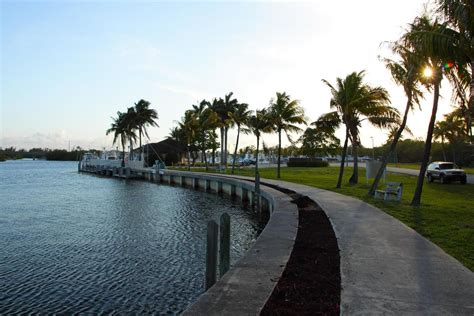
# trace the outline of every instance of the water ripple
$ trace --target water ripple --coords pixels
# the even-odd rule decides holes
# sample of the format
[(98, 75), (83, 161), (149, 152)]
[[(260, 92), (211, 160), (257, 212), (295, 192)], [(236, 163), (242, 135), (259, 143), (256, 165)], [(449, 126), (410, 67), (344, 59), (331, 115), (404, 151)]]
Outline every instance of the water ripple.
[(255, 240), (259, 228), (252, 213), (244, 210), (240, 206), (217, 196), (176, 187), (161, 186), (145, 182), (129, 182), (74, 173), (77, 164), (39, 161), (14, 161), (0, 164), (0, 239), (3, 244), (0, 251), (0, 314), (27, 314), (31, 313), (50, 314), (98, 313), (115, 314), (176, 314), (183, 310), (203, 292), (205, 252), (206, 224), (209, 219), (217, 220), (221, 213), (228, 212), (231, 217), (231, 231), (232, 237), (231, 264), (235, 262)]

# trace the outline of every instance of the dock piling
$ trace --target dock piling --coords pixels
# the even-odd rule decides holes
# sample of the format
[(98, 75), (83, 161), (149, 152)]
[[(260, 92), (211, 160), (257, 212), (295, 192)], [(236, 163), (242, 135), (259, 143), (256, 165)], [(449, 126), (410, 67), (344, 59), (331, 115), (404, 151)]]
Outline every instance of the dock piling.
[(213, 220), (208, 222), (207, 229), (207, 239), (206, 262), (206, 270), (205, 289), (207, 290), (214, 285), (216, 281), (217, 263), (218, 241), (218, 227), (217, 223)]
[(220, 278), (229, 270), (230, 266), (230, 217), (228, 213), (223, 213), (220, 217), (220, 242), (219, 257), (220, 255), (219, 262), (219, 266)]

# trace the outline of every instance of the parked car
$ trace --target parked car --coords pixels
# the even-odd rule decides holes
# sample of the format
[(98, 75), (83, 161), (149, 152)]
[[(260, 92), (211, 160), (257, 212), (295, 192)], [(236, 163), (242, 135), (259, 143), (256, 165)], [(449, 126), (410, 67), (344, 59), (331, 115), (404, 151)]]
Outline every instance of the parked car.
[(451, 181), (459, 181), (463, 184), (466, 184), (466, 178), (467, 180), (466, 172), (463, 170), (458, 168), (454, 163), (450, 162), (433, 162), (428, 166), (426, 174), (428, 181), (432, 182), (437, 178), (442, 184), (447, 183)]

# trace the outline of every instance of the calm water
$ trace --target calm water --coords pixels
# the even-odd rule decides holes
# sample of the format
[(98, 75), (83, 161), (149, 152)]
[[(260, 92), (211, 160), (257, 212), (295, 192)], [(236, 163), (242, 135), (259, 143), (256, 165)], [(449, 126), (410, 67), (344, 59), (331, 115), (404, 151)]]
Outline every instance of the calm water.
[(93, 313), (155, 313), (172, 314), (182, 311), (202, 293), (204, 276), (206, 224), (209, 219), (217, 219), (222, 212), (228, 212), (231, 216), (232, 242), (231, 261), (235, 262), (251, 245), (256, 237), (258, 229), (255, 217), (236, 204), (218, 196), (181, 188), (136, 181), (125, 181), (77, 173), (77, 164), (72, 162), (25, 161), (9, 161), (0, 164), (0, 314), (25, 312), (58, 313), (86, 312)]

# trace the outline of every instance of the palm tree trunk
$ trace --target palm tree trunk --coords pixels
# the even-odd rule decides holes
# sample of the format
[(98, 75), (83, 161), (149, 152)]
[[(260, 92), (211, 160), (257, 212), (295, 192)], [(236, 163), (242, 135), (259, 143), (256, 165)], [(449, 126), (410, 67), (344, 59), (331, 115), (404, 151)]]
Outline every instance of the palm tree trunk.
[(225, 171), (227, 168), (227, 162), (228, 154), (227, 156), (228, 144), (228, 127), (226, 126), (224, 130), (225, 137), (225, 141), (224, 156), (224, 163)]
[(125, 167), (125, 144), (122, 143), (122, 167)]
[(456, 152), (456, 147), (453, 143), (451, 144), (452, 152), (453, 163), (456, 164), (456, 157), (455, 150)]
[(399, 128), (395, 134), (389, 149), (383, 156), (381, 166), (377, 173), (377, 174), (369, 190), (368, 194), (372, 196), (374, 195), (377, 188), (382, 177), (387, 164), (389, 158), (395, 151), (398, 142), (406, 126), (408, 114), (410, 109), (411, 99), (409, 98), (407, 102), (402, 122)]
[(222, 169), (224, 157), (224, 127), (221, 127), (220, 129), (221, 137), (221, 141), (220, 148), (221, 146), (220, 157), (220, 165)]
[(347, 127), (346, 128), (346, 134), (344, 143), (342, 153), (340, 168), (337, 185), (336, 184), (336, 188), (341, 188), (343, 174), (344, 172), (344, 166), (346, 155), (348, 143), (349, 135), (349, 131)]
[(142, 129), (140, 125), (139, 130), (139, 138), (140, 154), (139, 161), (141, 161), (143, 153), (142, 142), (141, 136), (142, 134)]
[(421, 198), (424, 181), (426, 171), (430, 156), (431, 149), (432, 145), (432, 138), (438, 105), (439, 95), (439, 89), (442, 75), (439, 69), (437, 75), (438, 77), (434, 87), (434, 97), (431, 118), (429, 123), (427, 135), (424, 148), (423, 159), (421, 164), (420, 171), (418, 177), (416, 188), (411, 204), (413, 206), (419, 206), (421, 202)]
[(353, 135), (353, 141), (352, 145), (353, 149), (353, 160), (354, 158), (353, 167), (353, 173), (349, 180), (349, 183), (352, 185), (358, 184), (358, 136), (357, 133), (354, 137)]
[(468, 135), (470, 135), (470, 139), (469, 140), (472, 145), (473, 140), (474, 142), (473, 135), (473, 129), (471, 125), (472, 123), (471, 109), (473, 109), (474, 107), (474, 60), (470, 62), (471, 70), (471, 71), (470, 94), (468, 102), (468, 120), (469, 124), (468, 131)]
[(240, 132), (240, 125), (237, 125), (237, 136), (235, 148), (234, 152), (232, 165), (232, 169), (231, 173), (234, 174), (235, 163), (237, 152), (239, 140)]
[(257, 136), (257, 140), (256, 155), (256, 160), (255, 164), (256, 174), (258, 171), (258, 162), (259, 158), (258, 160), (259, 148), (259, 136)]
[(277, 178), (280, 179), (280, 171), (281, 153), (281, 129), (278, 129), (278, 138), (279, 136), (278, 151), (277, 168)]
[(442, 148), (443, 156), (444, 161), (447, 161), (445, 149), (444, 138), (444, 136), (442, 136), (441, 139), (441, 144)]
[(206, 151), (204, 148), (203, 153), (205, 165), (205, 170), (208, 171), (208, 167), (207, 156)]
[(188, 170), (190, 170), (190, 153), (189, 146), (188, 143), (186, 147), (187, 153)]
[(133, 144), (131, 136), (129, 140), (130, 144), (129, 158), (129, 162), (131, 160), (133, 160)]
[(214, 148), (212, 148), (212, 164), (214, 167), (215, 163), (215, 155), (216, 149)]

